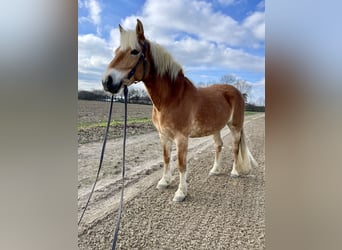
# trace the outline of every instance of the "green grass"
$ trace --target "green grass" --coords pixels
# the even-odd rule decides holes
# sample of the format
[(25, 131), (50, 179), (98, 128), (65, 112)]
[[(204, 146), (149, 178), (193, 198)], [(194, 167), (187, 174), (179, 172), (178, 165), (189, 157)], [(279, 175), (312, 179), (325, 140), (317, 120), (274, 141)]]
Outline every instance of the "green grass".
[[(151, 118), (129, 118), (128, 117), (127, 122), (128, 125), (133, 124), (147, 124), (152, 122)], [(105, 127), (107, 126), (107, 122), (96, 122), (98, 123), (84, 124), (80, 124), (78, 125), (78, 129), (88, 128), (101, 127)], [(117, 121), (113, 121), (109, 124), (112, 126), (119, 125), (123, 125), (125, 121), (121, 120), (115, 120)]]

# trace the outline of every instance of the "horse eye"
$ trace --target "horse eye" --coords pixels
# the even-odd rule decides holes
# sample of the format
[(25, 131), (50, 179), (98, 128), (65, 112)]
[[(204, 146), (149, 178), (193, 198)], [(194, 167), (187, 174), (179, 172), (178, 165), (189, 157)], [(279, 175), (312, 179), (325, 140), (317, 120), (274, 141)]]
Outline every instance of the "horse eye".
[(135, 49), (131, 51), (132, 56), (133, 55), (135, 55), (139, 54), (139, 51)]

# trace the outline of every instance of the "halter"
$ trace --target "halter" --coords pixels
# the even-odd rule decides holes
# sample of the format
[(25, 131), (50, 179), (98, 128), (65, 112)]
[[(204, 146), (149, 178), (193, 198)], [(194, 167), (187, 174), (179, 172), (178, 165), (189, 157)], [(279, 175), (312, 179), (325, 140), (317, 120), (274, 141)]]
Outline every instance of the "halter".
[[(137, 68), (142, 60), (143, 60), (143, 69), (144, 67), (143, 75), (142, 79), (140, 81), (142, 81), (144, 79), (146, 71), (146, 60), (145, 55), (146, 45), (146, 41), (145, 39), (143, 44), (142, 47), (143, 48), (138, 61), (136, 64), (131, 70), (128, 75), (128, 79), (130, 79), (135, 73)], [(139, 81), (135, 81), (135, 83), (139, 82)]]

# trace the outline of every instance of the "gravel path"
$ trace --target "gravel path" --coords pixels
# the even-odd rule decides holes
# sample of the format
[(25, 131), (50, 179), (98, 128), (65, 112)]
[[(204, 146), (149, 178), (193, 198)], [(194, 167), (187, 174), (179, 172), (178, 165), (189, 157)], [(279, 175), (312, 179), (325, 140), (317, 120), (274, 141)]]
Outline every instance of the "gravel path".
[[(159, 165), (151, 172), (131, 182), (125, 192), (125, 199), (124, 210), (117, 249), (265, 249), (265, 185), (264, 130), (264, 116), (256, 115), (247, 117), (245, 127), (248, 144), (252, 153), (259, 164), (258, 168), (254, 168), (251, 174), (246, 177), (238, 178), (231, 178), (229, 174), (232, 164), (231, 136), (227, 134), (223, 137), (224, 145), (223, 154), (224, 170), (221, 176), (207, 176), (213, 163), (212, 140), (200, 142), (190, 149), (188, 160), (188, 195), (185, 201), (181, 203), (173, 203), (172, 199), (178, 184), (178, 174), (174, 173), (174, 180), (169, 188), (163, 191), (156, 190), (155, 186), (161, 175), (161, 169)], [(85, 222), (79, 229), (79, 249), (111, 249), (111, 243), (115, 226), (118, 190), (115, 190), (113, 197), (114, 201), (93, 207), (85, 216)], [(88, 189), (84, 187), (79, 194), (79, 203), (83, 203)], [(100, 186), (99, 193), (108, 192)], [(98, 207), (102, 208), (102, 213), (96, 213)], [(102, 202), (110, 200), (106, 195)], [(161, 158), (155, 160), (160, 163)], [(79, 211), (83, 206), (79, 205)]]

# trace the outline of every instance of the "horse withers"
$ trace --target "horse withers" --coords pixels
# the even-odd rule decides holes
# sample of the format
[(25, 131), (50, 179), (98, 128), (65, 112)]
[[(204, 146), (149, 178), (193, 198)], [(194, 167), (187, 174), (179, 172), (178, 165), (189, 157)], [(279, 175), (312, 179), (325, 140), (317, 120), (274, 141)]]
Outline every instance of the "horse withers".
[(188, 141), (189, 137), (200, 137), (212, 135), (214, 140), (215, 156), (214, 165), (208, 174), (215, 175), (220, 173), (221, 165), (221, 154), (223, 143), (219, 132), (227, 125), (232, 132), (234, 159), (231, 176), (235, 177), (248, 174), (252, 165), (257, 165), (247, 146), (243, 129), (244, 115), (244, 99), (241, 93), (233, 86), (225, 84), (218, 84), (203, 88), (196, 88), (192, 82), (184, 75), (182, 68), (163, 47), (146, 39), (144, 33), (143, 25), (140, 20), (137, 20), (136, 30), (124, 30), (119, 24), (120, 36), (120, 46), (116, 49), (114, 58), (109, 64), (107, 69), (103, 75), (102, 82), (104, 89), (114, 94), (119, 92), (123, 85), (130, 85), (135, 82), (140, 81), (144, 82), (147, 91), (153, 103), (152, 120), (159, 133), (164, 159), (164, 169), (162, 178), (157, 185), (157, 189), (163, 189), (169, 186), (171, 181), (170, 158), (172, 143), (175, 142), (177, 147), (178, 167), (180, 178), (179, 186), (173, 199), (175, 201), (183, 201), (187, 195), (186, 168), (187, 161)]

